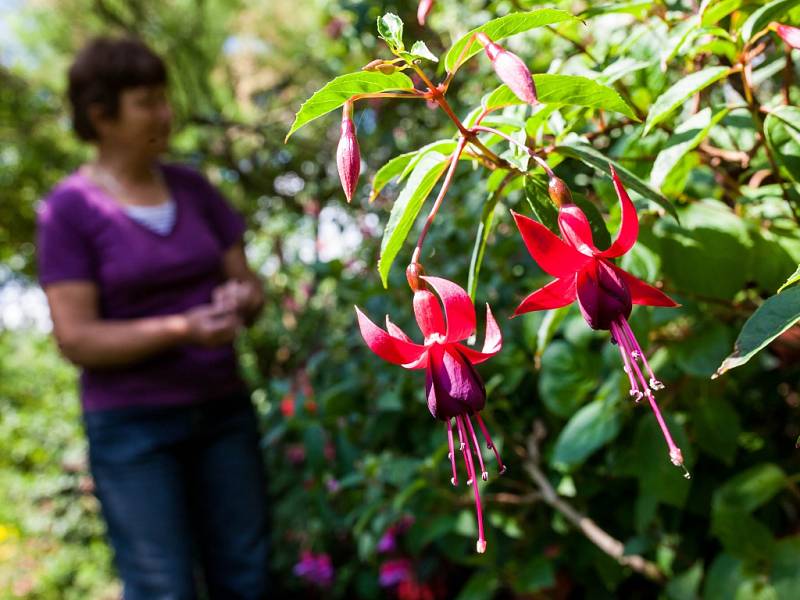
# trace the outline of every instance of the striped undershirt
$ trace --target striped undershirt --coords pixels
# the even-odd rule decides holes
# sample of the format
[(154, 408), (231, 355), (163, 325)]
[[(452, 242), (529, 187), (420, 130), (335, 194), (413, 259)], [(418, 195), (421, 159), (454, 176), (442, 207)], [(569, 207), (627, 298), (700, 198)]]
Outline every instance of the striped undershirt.
[(174, 200), (171, 199), (161, 204), (152, 206), (140, 205), (126, 205), (125, 210), (128, 215), (136, 221), (151, 230), (161, 235), (166, 235), (170, 233), (175, 222), (176, 216), (176, 208)]

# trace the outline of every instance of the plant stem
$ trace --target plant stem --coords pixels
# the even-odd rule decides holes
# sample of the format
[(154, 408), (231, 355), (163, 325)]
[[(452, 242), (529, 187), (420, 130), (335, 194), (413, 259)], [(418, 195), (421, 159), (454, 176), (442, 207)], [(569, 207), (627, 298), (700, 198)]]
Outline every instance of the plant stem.
[(488, 127), (477, 125), (471, 129), (474, 131), (483, 131), (497, 135), (507, 140), (508, 142), (513, 144), (526, 151), (531, 157), (535, 161), (543, 168), (549, 177), (554, 177), (554, 173), (545, 160), (540, 157), (531, 149), (527, 146), (515, 140), (510, 136), (498, 130)]

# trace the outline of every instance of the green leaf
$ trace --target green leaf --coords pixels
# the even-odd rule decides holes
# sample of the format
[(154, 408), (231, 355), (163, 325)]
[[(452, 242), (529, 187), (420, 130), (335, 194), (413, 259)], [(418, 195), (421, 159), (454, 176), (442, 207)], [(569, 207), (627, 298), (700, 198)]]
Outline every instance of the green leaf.
[(539, 393), (546, 408), (554, 414), (566, 418), (576, 412), (590, 392), (596, 387), (600, 365), (598, 361), (564, 341), (558, 340), (549, 345), (542, 355), (541, 372), (538, 384)]
[(373, 178), (369, 200), (371, 203), (375, 199), (385, 186), (394, 178), (400, 176), (406, 167), (417, 154), (417, 150), (394, 157), (377, 170)]
[(701, 22), (704, 27), (714, 25), (741, 6), (742, 0), (717, 0), (719, 1), (707, 3), (701, 15)]
[(452, 72), (460, 55), (464, 52), (462, 59), (462, 63), (481, 51), (482, 47), (477, 40), (470, 41), (473, 35), (479, 32), (483, 32), (495, 42), (528, 30), (569, 20), (577, 21), (576, 17), (566, 11), (546, 8), (527, 12), (515, 12), (490, 21), (470, 31), (455, 42), (447, 53), (444, 64), (447, 72)]
[[(534, 74), (533, 79), (536, 87), (539, 103), (556, 106), (573, 105), (616, 112), (638, 121), (636, 114), (628, 103), (614, 89), (598, 83), (585, 77), (570, 75), (546, 74)], [(495, 109), (506, 106), (524, 104), (506, 85), (502, 85), (485, 97), (482, 103), (485, 108)]]
[(768, 25), (771, 21), (779, 19), (788, 11), (800, 5), (799, 0), (774, 0), (752, 13), (741, 28), (741, 36), (743, 41), (747, 42), (756, 34)]
[(491, 600), (500, 586), (500, 584), (494, 571), (478, 570), (468, 579), (456, 598), (456, 600)]
[(629, 0), (631, 1), (605, 4), (598, 6), (593, 6), (580, 14), (580, 19), (588, 19), (600, 15), (620, 13), (642, 14), (648, 11), (653, 5), (652, 0)]
[(409, 52), (400, 53), (409, 63), (415, 59), (424, 59), (436, 62), (440, 60), (434, 55), (423, 41), (416, 41)]
[[(414, 169), (422, 158), (429, 152), (434, 151), (441, 154), (450, 155), (455, 150), (456, 144), (455, 140), (449, 139), (433, 141), (414, 152), (415, 155), (402, 172), (400, 176), (401, 181), (405, 179)], [(463, 152), (460, 158), (464, 159)]]
[(696, 434), (694, 438), (702, 450), (729, 465), (733, 464), (737, 446), (737, 439), (741, 429), (739, 415), (731, 405), (725, 399), (702, 394), (695, 397), (692, 403), (691, 414), (691, 421)]
[(661, 206), (666, 212), (677, 220), (678, 215), (671, 203), (661, 194), (655, 190), (633, 173), (616, 161), (612, 160), (589, 145), (581, 142), (571, 142), (556, 146), (555, 151), (562, 155), (578, 159), (606, 174), (609, 172), (609, 164), (613, 165), (626, 188), (630, 189)]
[(555, 585), (555, 572), (550, 560), (542, 556), (533, 556), (513, 569), (514, 577), (511, 582), (514, 591), (520, 594), (532, 594), (546, 588), (549, 588)]
[(378, 72), (360, 71), (339, 76), (329, 82), (302, 104), (284, 141), (285, 143), (293, 133), (306, 124), (340, 107), (354, 95), (365, 93), (376, 93), (384, 91), (395, 90), (413, 89), (413, 82), (405, 74), (398, 72), (388, 75)]
[(734, 345), (734, 352), (724, 360), (712, 378), (716, 378), (731, 369), (746, 363), (759, 351), (782, 333), (800, 320), (800, 287), (791, 287), (767, 300), (748, 318)]
[(682, 78), (656, 99), (649, 112), (642, 135), (647, 135), (653, 127), (667, 119), (669, 115), (691, 96), (724, 77), (729, 73), (729, 67), (709, 67)]
[(714, 495), (713, 505), (742, 511), (748, 513), (752, 512), (767, 502), (787, 485), (787, 479), (785, 473), (776, 465), (772, 463), (764, 463), (750, 468), (738, 474), (719, 487)]
[(695, 148), (705, 139), (712, 127), (718, 123), (728, 112), (728, 108), (722, 108), (712, 112), (711, 108), (707, 107), (694, 115), (676, 128), (674, 135), (669, 138), (667, 146), (657, 155), (650, 177), (650, 185), (656, 188), (660, 188), (672, 170), (686, 154)]
[(745, 580), (741, 561), (727, 554), (723, 553), (717, 556), (713, 562), (707, 574), (703, 592), (703, 600), (729, 600), (736, 597), (736, 592)]
[(490, 193), (484, 204), (481, 216), (470, 262), (468, 281), (468, 290), (470, 297), (474, 303), (478, 282), (478, 278), (485, 251), (487, 241), (493, 225), (495, 210), (503, 192), (503, 188), (498, 188)]
[(388, 287), (388, 275), (393, 262), (400, 250), (425, 200), (447, 167), (447, 157), (437, 152), (428, 152), (421, 159), (409, 177), (407, 182), (394, 204), (383, 235), (378, 268), (384, 287)]
[(776, 160), (785, 168), (785, 172), (794, 182), (800, 182), (800, 109), (792, 106), (780, 106), (769, 113), (764, 122), (764, 127), (767, 143), (775, 156)]
[[(616, 408), (616, 403), (599, 400), (594, 400), (577, 411), (570, 419), (559, 435), (550, 462), (551, 466), (559, 470), (568, 471), (584, 462), (591, 454), (614, 438), (619, 432), (621, 424), (619, 414)], [(619, 386), (618, 378), (613, 378), (613, 385)]]
[[(713, 506), (711, 521), (711, 531), (721, 542), (727, 553), (735, 557), (752, 562), (768, 560), (774, 549), (775, 541), (771, 532), (766, 526), (747, 512), (722, 506)], [(749, 594), (746, 598), (752, 598)]]
[(544, 176), (538, 174), (526, 176), (524, 184), (525, 196), (533, 213), (535, 218), (549, 229), (558, 235), (559, 229), (557, 220), (558, 216), (558, 212), (549, 196), (547, 179)]
[(404, 48), (403, 41), (403, 21), (396, 15), (392, 13), (388, 13), (377, 19), (377, 27), (379, 35), (389, 46), (392, 51), (399, 51)]
[(778, 293), (782, 292), (786, 288), (800, 281), (800, 265), (798, 265), (797, 269), (778, 290)]
[(667, 599), (672, 600), (684, 600), (697, 598), (697, 594), (703, 575), (703, 564), (701, 559), (694, 563), (690, 569), (680, 574), (673, 576), (666, 585), (665, 590)]
[(536, 340), (536, 350), (534, 359), (537, 369), (541, 367), (541, 358), (544, 352), (553, 338), (560, 325), (564, 320), (569, 312), (570, 306), (563, 307), (546, 311), (541, 323), (537, 331)]

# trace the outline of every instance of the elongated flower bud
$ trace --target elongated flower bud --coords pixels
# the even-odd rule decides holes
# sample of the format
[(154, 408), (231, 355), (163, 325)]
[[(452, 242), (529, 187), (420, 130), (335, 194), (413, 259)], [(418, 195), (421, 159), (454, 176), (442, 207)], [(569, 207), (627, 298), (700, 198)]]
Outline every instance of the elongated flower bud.
[(777, 34), (790, 46), (796, 49), (800, 49), (800, 28), (790, 26), (778, 23), (774, 23), (773, 26)]
[(406, 268), (406, 274), (407, 280), (413, 292), (423, 291), (428, 289), (427, 284), (419, 278), (425, 275), (425, 272), (421, 264), (413, 262)]
[(561, 179), (555, 176), (554, 176), (549, 179), (548, 188), (550, 198), (555, 203), (557, 207), (561, 207), (565, 205), (569, 205), (573, 204), (571, 192), (565, 182)]
[(501, 46), (490, 39), (486, 34), (481, 32), (477, 35), (477, 39), (482, 45), (488, 57), (491, 61), (494, 69), (499, 78), (505, 83), (518, 98), (529, 104), (534, 105), (538, 102), (534, 83), (530, 72), (522, 59), (513, 53), (506, 50)]
[(418, 4), (417, 16), (418, 22), (420, 26), (425, 26), (427, 17), (431, 10), (434, 4), (434, 0), (420, 0)]
[(362, 70), (367, 71), (378, 71), (384, 74), (390, 75), (397, 71), (397, 67), (390, 62), (385, 61), (381, 59), (375, 59), (363, 67), (362, 66)]
[(348, 203), (350, 202), (355, 191), (360, 173), (360, 153), (354, 124), (352, 118), (352, 106), (351, 102), (346, 102), (343, 109), (340, 140), (337, 149), (337, 164), (340, 180)]

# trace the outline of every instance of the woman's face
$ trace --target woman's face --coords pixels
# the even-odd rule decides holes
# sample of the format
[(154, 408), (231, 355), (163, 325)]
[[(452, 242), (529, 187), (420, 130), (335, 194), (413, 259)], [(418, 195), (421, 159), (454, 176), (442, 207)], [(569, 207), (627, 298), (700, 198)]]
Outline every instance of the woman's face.
[(101, 119), (97, 128), (102, 143), (108, 146), (117, 146), (144, 156), (157, 156), (167, 150), (171, 129), (173, 113), (164, 85), (145, 85), (124, 89), (120, 95), (118, 116), (113, 119)]

